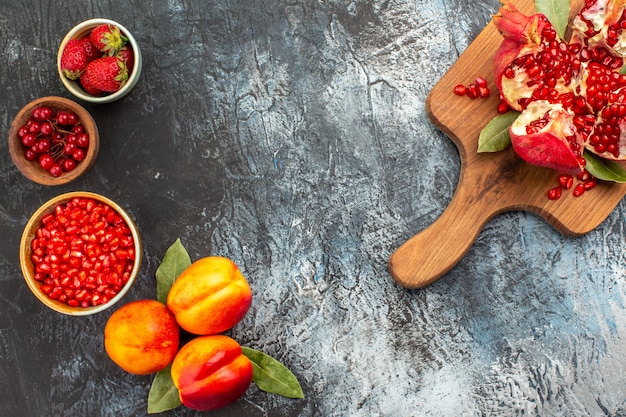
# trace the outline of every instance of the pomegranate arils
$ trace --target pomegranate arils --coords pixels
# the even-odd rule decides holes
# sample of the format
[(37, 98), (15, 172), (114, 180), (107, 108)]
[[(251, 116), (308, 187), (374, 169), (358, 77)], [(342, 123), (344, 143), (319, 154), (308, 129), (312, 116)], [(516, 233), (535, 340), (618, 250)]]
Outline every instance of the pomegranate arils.
[(466, 86), (462, 84), (459, 84), (454, 87), (454, 92), (456, 95), (463, 96), (465, 95), (467, 91), (467, 87)]
[(559, 199), (563, 190), (572, 189), (573, 196), (579, 196), (596, 186), (597, 181), (585, 170), (586, 162), (582, 152), (589, 151), (603, 158), (624, 161), (626, 156), (626, 74), (620, 73), (626, 53), (626, 5), (623, 0), (586, 0), (583, 8), (573, 20), (571, 39), (567, 42), (560, 39), (551, 23), (543, 14), (524, 15), (508, 0), (502, 0), (503, 5), (493, 21), (504, 38), (497, 51), (494, 62), (495, 82), (499, 89), (500, 99), (497, 109), (498, 113), (504, 113), (511, 109), (522, 112), (509, 130), (512, 145), (518, 155), (528, 163), (554, 169), (565, 175), (559, 176), (559, 186), (550, 190), (548, 198)]
[[(72, 171), (86, 156), (86, 151), (89, 146), (89, 137), (77, 115), (73, 111), (60, 110), (56, 112), (48, 106), (39, 106), (34, 109), (26, 123), (17, 131), (24, 149), (24, 158), (30, 161), (38, 161), (40, 166), (54, 177), (58, 177), (64, 172)], [(77, 146), (83, 149), (75, 155), (74, 151)]]
[(106, 303), (118, 293), (128, 280), (135, 260), (134, 241), (132, 234), (122, 217), (109, 206), (90, 198), (74, 198), (66, 203), (55, 206), (53, 212), (44, 216), (31, 244), (32, 252), (31, 256), (35, 269), (35, 279), (42, 283), (40, 289), (50, 297), (71, 306), (89, 307)]
[(564, 174), (558, 177), (559, 186), (564, 189), (570, 189), (573, 185), (574, 178), (570, 175)]
[(585, 191), (585, 188), (583, 183), (580, 183), (579, 185), (578, 183), (574, 189), (573, 194), (574, 197), (578, 197), (582, 195)]
[(490, 95), (490, 91), (487, 80), (482, 77), (475, 77), (475, 83), (471, 83), (467, 85), (462, 84), (458, 84), (454, 87), (453, 91), (455, 95), (462, 96), (467, 95), (470, 99), (483, 98), (488, 98)]
[(557, 200), (561, 197), (562, 193), (561, 188), (559, 187), (555, 187), (551, 189), (548, 194), (548, 198), (551, 200)]

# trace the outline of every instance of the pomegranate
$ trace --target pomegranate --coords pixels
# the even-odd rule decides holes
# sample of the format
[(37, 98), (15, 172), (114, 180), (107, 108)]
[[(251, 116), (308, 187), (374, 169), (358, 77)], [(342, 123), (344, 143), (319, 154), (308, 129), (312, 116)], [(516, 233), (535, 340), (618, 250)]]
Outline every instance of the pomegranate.
[(504, 0), (498, 15), (494, 16), (494, 23), (504, 38), (496, 53), (494, 65), (496, 84), (500, 91), (501, 102), (498, 109), (509, 107), (522, 113), (510, 128), (511, 142), (518, 155), (528, 163), (557, 170), (562, 173), (577, 175), (584, 172), (585, 162), (583, 155), (585, 149), (603, 158), (615, 160), (626, 160), (626, 79), (626, 75), (619, 72), (623, 65), (626, 51), (626, 0), (588, 0), (574, 20), (572, 37), (568, 43), (560, 39), (551, 23), (543, 14), (524, 15), (508, 1)]
[(585, 162), (582, 156), (583, 145), (582, 139), (573, 122), (574, 115), (572, 111), (565, 108), (560, 103), (552, 104), (547, 101), (532, 101), (514, 122), (510, 129), (511, 142), (517, 154), (527, 162), (540, 166), (555, 169), (561, 172), (574, 175), (583, 171)]
[(493, 19), (496, 26), (505, 38), (496, 52), (495, 63), (495, 81), (502, 95), (502, 99), (514, 110), (522, 111), (532, 99), (557, 99), (561, 93), (568, 92), (572, 77), (572, 71), (571, 52), (566, 44), (558, 39), (555, 29), (543, 14), (524, 15), (508, 1), (504, 1), (499, 13)]
[(586, 1), (585, 5), (574, 19), (572, 25), (574, 31), (572, 36), (573, 42), (585, 43), (591, 48), (595, 49), (600, 48), (605, 48), (612, 55), (616, 57), (623, 57), (626, 53), (626, 33), (624, 32), (626, 19), (623, 0), (597, 0), (595, 1)]

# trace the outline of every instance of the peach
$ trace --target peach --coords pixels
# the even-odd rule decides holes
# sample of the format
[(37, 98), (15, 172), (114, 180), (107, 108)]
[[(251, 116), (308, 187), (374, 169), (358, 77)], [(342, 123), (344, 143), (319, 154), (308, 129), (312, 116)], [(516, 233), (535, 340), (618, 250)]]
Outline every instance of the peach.
[(123, 306), (114, 312), (108, 320), (104, 330), (104, 344), (106, 352), (115, 363), (127, 372), (140, 375), (150, 374), (162, 370), (172, 362), (178, 351), (180, 334), (180, 329), (173, 315), (164, 304), (154, 300), (145, 299), (131, 302)]
[(168, 294), (167, 301), (167, 306), (174, 315), (181, 328), (196, 335), (207, 335), (221, 333), (231, 328), (245, 316), (252, 302), (252, 293), (248, 283), (235, 263), (227, 258), (216, 256), (199, 259), (182, 272), (174, 282)]
[(171, 369), (171, 376), (174, 384), (178, 390), (181, 403), (187, 407), (199, 411), (206, 411), (218, 409), (234, 402), (244, 394), (251, 383), (253, 375), (253, 366), (249, 359), (243, 355), (240, 345), (233, 339), (224, 335), (197, 336), (182, 347), (174, 359)]

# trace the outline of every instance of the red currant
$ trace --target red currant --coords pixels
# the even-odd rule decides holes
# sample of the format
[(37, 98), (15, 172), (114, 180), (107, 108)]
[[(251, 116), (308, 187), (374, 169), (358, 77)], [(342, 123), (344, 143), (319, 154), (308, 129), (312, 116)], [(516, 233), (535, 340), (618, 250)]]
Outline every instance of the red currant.
[(46, 106), (42, 106), (38, 107), (33, 110), (32, 117), (36, 120), (42, 121), (44, 120), (48, 120), (52, 117), (53, 113), (52, 109)]
[(28, 132), (32, 134), (36, 134), (40, 133), (41, 127), (41, 123), (37, 121), (32, 121), (28, 126)]
[(31, 133), (26, 133), (21, 139), (22, 144), (27, 147), (31, 147), (35, 144), (37, 140), (35, 136)]
[(81, 148), (76, 148), (71, 154), (72, 158), (76, 160), (78, 162), (82, 161), (85, 157), (85, 153), (83, 149)]
[(31, 149), (26, 149), (24, 153), (24, 157), (29, 161), (33, 161), (37, 159), (37, 153)]
[(37, 161), (40, 166), (54, 176), (60, 176), (64, 172), (72, 171), (85, 158), (90, 142), (89, 134), (81, 123), (77, 114), (69, 110), (53, 111), (50, 107), (40, 106), (34, 109), (26, 123), (18, 129), (18, 135), (24, 148), (24, 158), (29, 161)]
[(44, 153), (39, 155), (38, 160), (40, 165), (44, 170), (49, 171), (52, 166), (53, 166), (54, 162), (53, 158), (49, 155)]
[(85, 132), (76, 134), (76, 146), (83, 148), (87, 148), (89, 145), (89, 137)]
[(55, 177), (59, 177), (63, 172), (63, 170), (60, 164), (54, 163), (53, 164), (49, 170), (50, 174)]
[(42, 138), (37, 141), (35, 145), (37, 148), (38, 153), (44, 153), (49, 151), (51, 147), (50, 145), (50, 141), (46, 138)]
[(54, 132), (54, 128), (50, 122), (46, 121), (41, 123), (40, 130), (41, 134), (46, 135), (50, 135)]
[(66, 158), (61, 164), (62, 169), (67, 172), (72, 171), (76, 166), (76, 162), (75, 160), (71, 158)]

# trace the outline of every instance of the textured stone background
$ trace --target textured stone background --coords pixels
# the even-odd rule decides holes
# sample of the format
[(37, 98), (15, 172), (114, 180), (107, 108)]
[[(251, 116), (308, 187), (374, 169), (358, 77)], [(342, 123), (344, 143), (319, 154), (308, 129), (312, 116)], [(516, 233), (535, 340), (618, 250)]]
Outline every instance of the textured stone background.
[[(193, 259), (213, 254), (231, 257), (247, 275), (255, 296), (251, 312), (229, 334), (245, 345), (265, 351), (285, 363), (301, 381), (307, 399), (290, 400), (250, 388), (242, 400), (212, 416), (625, 416), (626, 408), (625, 201), (621, 203), (598, 229), (580, 238), (563, 237), (535, 215), (516, 212), (501, 215), (489, 222), (467, 255), (449, 274), (425, 289), (409, 292), (394, 283), (387, 271), (387, 258), (401, 243), (433, 222), (449, 204), (459, 177), (459, 158), (456, 148), (426, 117), (424, 102), (430, 90), (492, 17), (498, 1), (442, 0), (143, 1), (3, 0), (0, 4), (0, 129), (5, 139), (15, 113), (30, 100), (47, 95), (69, 96), (56, 76), (55, 61), (59, 41), (74, 24), (92, 17), (114, 18), (132, 31), (143, 50), (144, 66), (141, 80), (129, 96), (111, 105), (86, 105), (99, 125), (102, 141), (99, 159), (86, 176), (71, 184), (50, 189), (27, 181), (12, 165), (5, 140), (0, 143), (0, 410), (1, 416), (145, 416), (151, 378), (126, 375), (105, 356), (101, 332), (112, 310), (91, 317), (72, 318), (54, 314), (37, 302), (22, 280), (18, 260), (19, 238), (29, 216), (44, 201), (63, 192), (82, 189), (102, 193), (126, 207), (141, 228), (145, 260), (139, 281), (122, 302), (155, 297), (154, 273), (167, 247), (179, 236)], [(200, 415), (182, 407), (162, 415), (177, 416)]]

